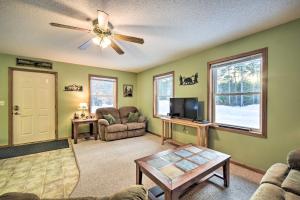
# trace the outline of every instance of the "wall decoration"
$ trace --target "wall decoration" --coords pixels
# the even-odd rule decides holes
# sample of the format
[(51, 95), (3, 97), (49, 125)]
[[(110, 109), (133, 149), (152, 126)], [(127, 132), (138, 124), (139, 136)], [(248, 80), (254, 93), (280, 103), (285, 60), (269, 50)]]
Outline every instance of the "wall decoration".
[(124, 84), (123, 87), (123, 96), (126, 97), (133, 97), (133, 85)]
[(81, 85), (71, 84), (73, 85), (69, 85), (64, 87), (64, 91), (77, 91), (79, 92), (83, 91), (83, 86)]
[(43, 61), (37, 61), (26, 59), (20, 58), (16, 58), (16, 65), (21, 66), (26, 66), (38, 68), (48, 69), (52, 69), (52, 63)]
[(179, 84), (182, 85), (193, 85), (198, 83), (198, 73), (195, 73), (195, 74), (189, 77), (184, 77), (181, 75), (180, 74), (179, 80)]

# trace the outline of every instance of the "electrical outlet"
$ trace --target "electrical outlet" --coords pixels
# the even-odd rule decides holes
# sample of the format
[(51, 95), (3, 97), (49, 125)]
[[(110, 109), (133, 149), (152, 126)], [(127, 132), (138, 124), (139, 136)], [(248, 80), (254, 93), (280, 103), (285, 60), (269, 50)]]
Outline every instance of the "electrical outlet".
[(4, 106), (5, 105), (5, 101), (0, 101), (0, 106)]

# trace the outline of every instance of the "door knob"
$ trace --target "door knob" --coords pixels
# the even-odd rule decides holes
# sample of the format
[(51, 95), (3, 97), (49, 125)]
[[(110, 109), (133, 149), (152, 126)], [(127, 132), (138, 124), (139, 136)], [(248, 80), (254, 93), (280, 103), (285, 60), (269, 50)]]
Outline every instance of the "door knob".
[(16, 115), (20, 115), (21, 114), (17, 112), (13, 113)]

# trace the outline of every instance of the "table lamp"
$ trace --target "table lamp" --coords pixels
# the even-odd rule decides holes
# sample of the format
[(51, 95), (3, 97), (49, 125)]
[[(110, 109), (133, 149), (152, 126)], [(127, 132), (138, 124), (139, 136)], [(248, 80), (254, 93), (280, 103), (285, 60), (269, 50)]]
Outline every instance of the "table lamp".
[(80, 103), (79, 105), (79, 109), (82, 110), (81, 117), (84, 118), (85, 116), (85, 110), (87, 110), (88, 106), (87, 107), (87, 103)]

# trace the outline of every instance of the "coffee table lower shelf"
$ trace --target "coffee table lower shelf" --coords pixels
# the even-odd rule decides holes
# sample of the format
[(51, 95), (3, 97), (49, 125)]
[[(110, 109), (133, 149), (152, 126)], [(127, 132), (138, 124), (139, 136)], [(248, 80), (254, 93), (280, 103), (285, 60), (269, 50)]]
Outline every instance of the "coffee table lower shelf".
[[(148, 199), (151, 200), (165, 200), (165, 198), (164, 191), (158, 186), (154, 186), (148, 190)], [(214, 176), (218, 177), (219, 178), (223, 179), (225, 178), (221, 175), (217, 173), (214, 173), (210, 174), (204, 178), (198, 183), (200, 183), (204, 181), (206, 181)], [(195, 186), (198, 184), (193, 184), (195, 185), (192, 185), (184, 191), (182, 193), (179, 197), (179, 198), (184, 194), (189, 191)]]

